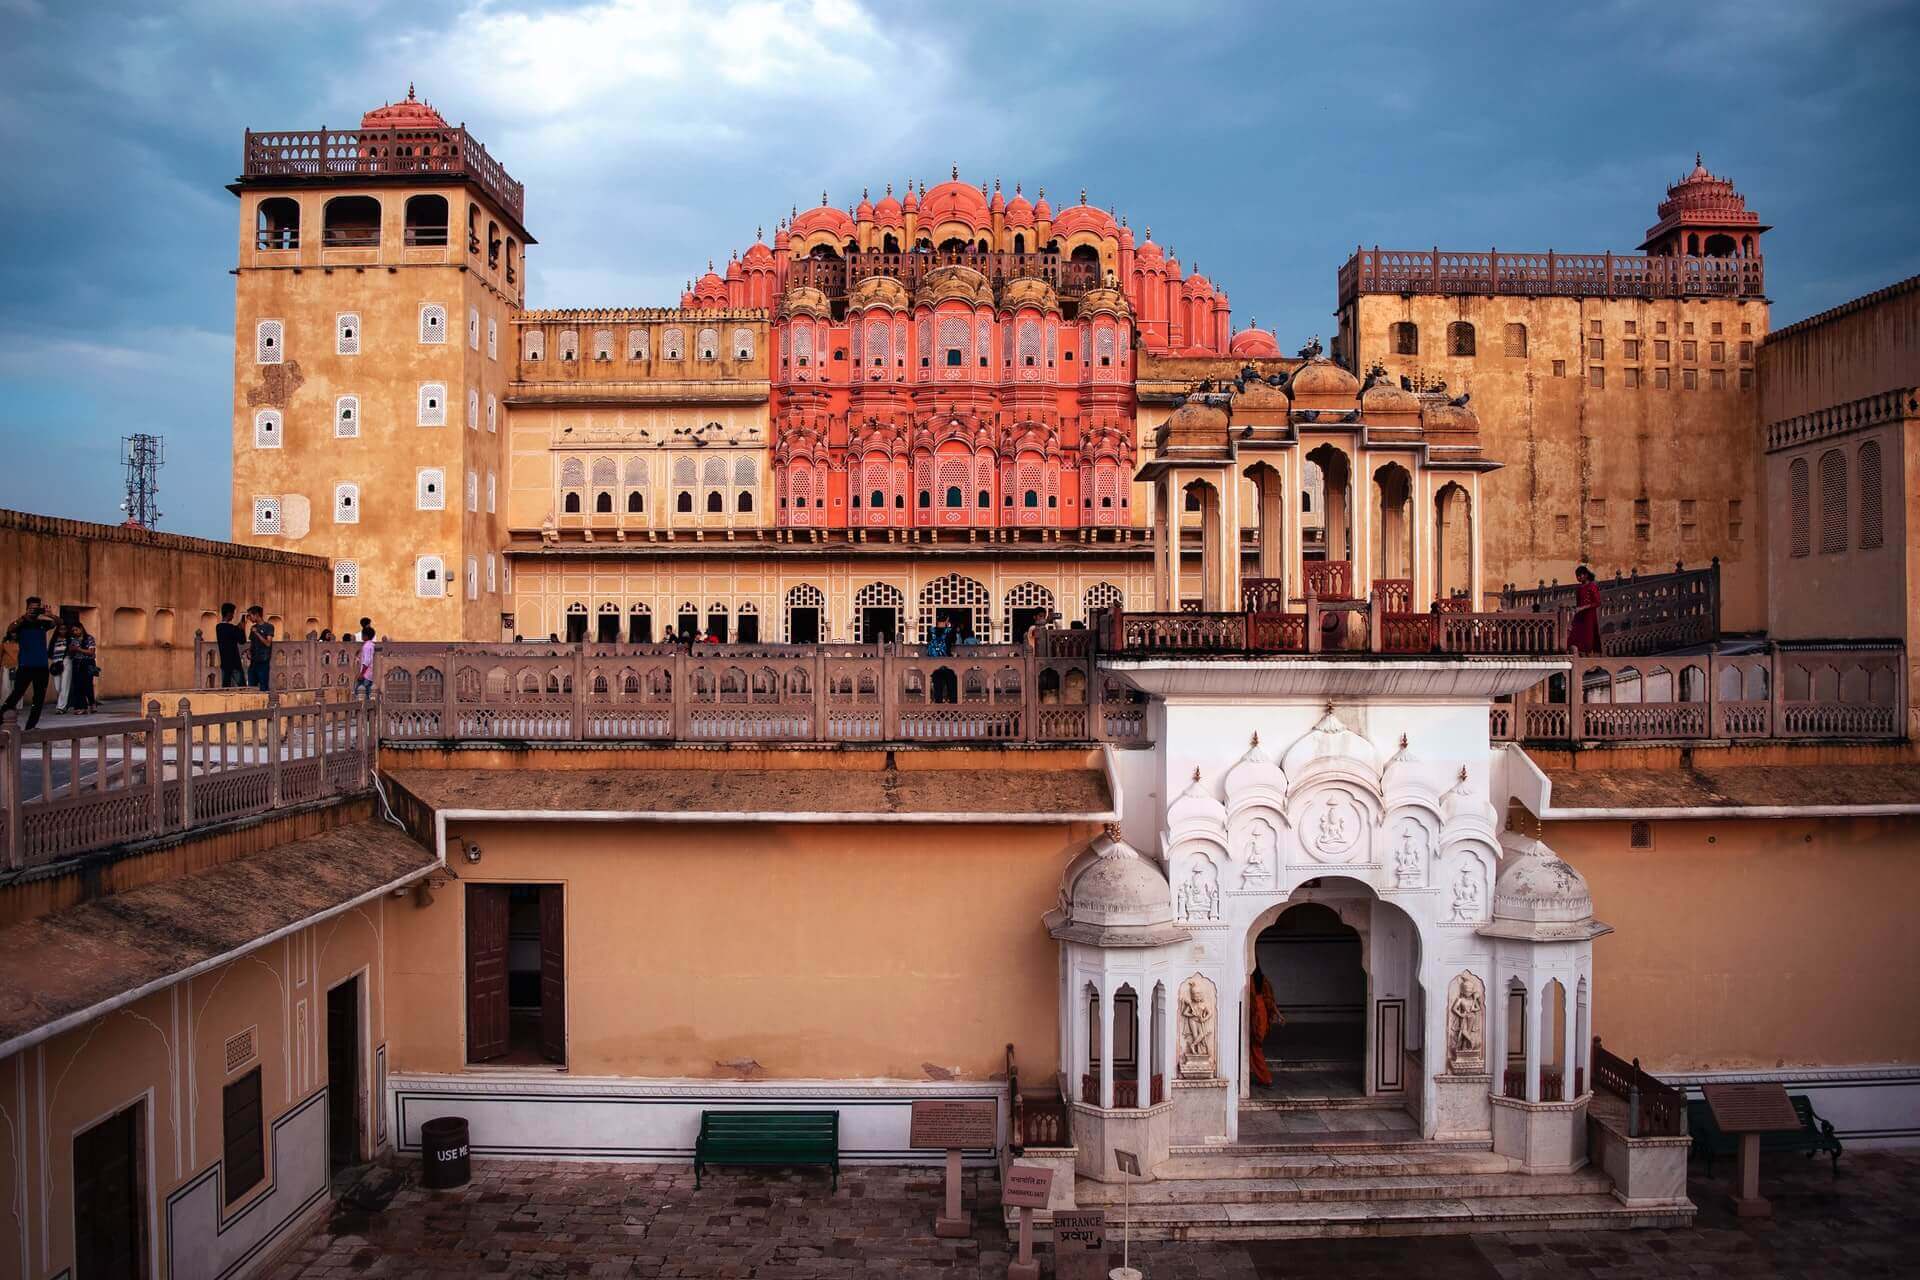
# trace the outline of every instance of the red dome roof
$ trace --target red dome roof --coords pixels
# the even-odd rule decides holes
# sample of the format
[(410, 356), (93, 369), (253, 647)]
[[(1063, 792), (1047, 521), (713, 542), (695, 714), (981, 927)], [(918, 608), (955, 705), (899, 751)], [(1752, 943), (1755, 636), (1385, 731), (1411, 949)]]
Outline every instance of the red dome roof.
[(448, 127), (446, 121), (427, 103), (416, 98), (414, 87), (410, 82), (406, 98), (400, 102), (388, 104), (363, 114), (360, 126), (361, 130), (386, 129), (435, 129)]
[(1276, 336), (1268, 330), (1250, 327), (1235, 334), (1229, 346), (1229, 354), (1249, 358), (1277, 357), (1281, 355)]
[(978, 188), (956, 179), (941, 183), (929, 190), (920, 204), (920, 221), (923, 226), (936, 224), (946, 221), (959, 221), (977, 230), (991, 225), (987, 202)]
[(1054, 217), (1053, 234), (1063, 237), (1085, 230), (1099, 236), (1117, 236), (1117, 224), (1107, 212), (1083, 203), (1062, 210)]
[(1034, 209), (1021, 192), (1020, 186), (1016, 183), (1016, 193), (1006, 206), (1005, 217), (1008, 226), (1031, 226), (1034, 220)]
[(1147, 232), (1148, 238), (1139, 244), (1136, 250), (1136, 262), (1142, 265), (1156, 265), (1164, 262), (1165, 256), (1163, 249), (1151, 237), (1151, 228)]
[(822, 205), (802, 212), (795, 218), (790, 233), (804, 238), (819, 231), (831, 231), (839, 240), (852, 238), (855, 230), (853, 221), (846, 212), (823, 203)]
[(1216, 292), (1210, 280), (1202, 274), (1196, 272), (1186, 278), (1183, 287), (1183, 294), (1188, 297), (1213, 296)]
[(881, 225), (897, 225), (902, 221), (903, 215), (902, 204), (893, 196), (891, 184), (889, 182), (882, 200), (875, 205), (873, 211), (873, 219)]
[(757, 239), (755, 243), (743, 254), (743, 262), (750, 264), (763, 263), (770, 263), (773, 258), (772, 250), (763, 242)]

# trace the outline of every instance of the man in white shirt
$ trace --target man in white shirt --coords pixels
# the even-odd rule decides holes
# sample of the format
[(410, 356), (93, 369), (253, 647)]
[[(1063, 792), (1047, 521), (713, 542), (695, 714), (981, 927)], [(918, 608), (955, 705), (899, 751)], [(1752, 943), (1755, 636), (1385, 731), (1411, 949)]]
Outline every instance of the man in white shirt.
[(369, 620), (363, 620), (361, 631), (361, 643), (359, 652), (357, 677), (354, 688), (354, 697), (371, 700), (375, 683), (373, 678), (375, 655), (374, 629)]

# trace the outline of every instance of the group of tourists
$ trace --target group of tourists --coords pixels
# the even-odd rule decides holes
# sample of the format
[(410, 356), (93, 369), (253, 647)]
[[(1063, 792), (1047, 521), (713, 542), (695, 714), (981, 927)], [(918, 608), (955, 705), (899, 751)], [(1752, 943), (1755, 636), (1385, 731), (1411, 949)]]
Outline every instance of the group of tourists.
[[(246, 611), (243, 622), (235, 622), (237, 606), (230, 602), (222, 604), (215, 635), (223, 688), (248, 687), (267, 692), (272, 688), (272, 669), (275, 628), (260, 605), (253, 605)], [(370, 617), (359, 619), (354, 697), (371, 700), (374, 686), (375, 631)], [(335, 640), (330, 628), (316, 636), (323, 642)]]
[(0, 642), (0, 666), (6, 670), (10, 687), (0, 709), (0, 722), (25, 700), (27, 707), (25, 729), (37, 727), (51, 688), (57, 713), (86, 713), (97, 709), (96, 680), (99, 673), (96, 639), (77, 617), (61, 617), (47, 608), (39, 596), (29, 596), (23, 613), (8, 625)]

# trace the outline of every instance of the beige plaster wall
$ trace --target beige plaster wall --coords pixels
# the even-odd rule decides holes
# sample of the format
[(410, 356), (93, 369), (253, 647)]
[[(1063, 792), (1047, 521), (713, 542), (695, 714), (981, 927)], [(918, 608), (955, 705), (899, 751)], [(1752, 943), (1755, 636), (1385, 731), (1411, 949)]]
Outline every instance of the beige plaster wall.
[(1773, 333), (1759, 353), (1760, 413), (1767, 424), (1893, 389), (1920, 386), (1920, 277), (1854, 300)]
[(1661, 1071), (1920, 1062), (1920, 969), (1913, 964), (1914, 851), (1920, 820), (1886, 819), (1654, 821), (1651, 849), (1630, 849), (1627, 822), (1549, 822), (1543, 839), (1588, 878), (1597, 916), (1616, 930), (1595, 942), (1594, 1028), (1612, 1051)]
[(483, 860), (456, 865), (461, 879), (435, 892), (430, 907), (396, 916), (386, 953), (397, 1071), (461, 1071), (465, 1065), (464, 883), (559, 883), (565, 886), (569, 1061), (571, 1074), (734, 1078), (738, 1069), (720, 1064), (752, 1059), (767, 1078), (924, 1078), (926, 1063), (976, 1079), (1004, 1069), (1004, 1046), (1013, 1041), (1024, 1069), (1040, 1079), (1055, 1070), (1058, 951), (1038, 920), (1056, 899), (1061, 869), (1093, 831), (1060, 825), (557, 824), (459, 821), (448, 836), (479, 844)]
[(102, 697), (133, 696), (148, 688), (184, 688), (193, 684), (195, 630), (212, 636), (220, 604), (231, 600), (241, 609), (258, 602), (292, 635), (323, 625), (331, 604), (329, 566), (315, 557), (150, 531), (0, 510), (0, 626), (18, 616), (28, 595), (40, 595), (52, 610), (74, 607), (97, 640), (101, 674), (98, 691)]
[[(1716, 555), (1722, 560), (1723, 622), (1731, 630), (1764, 626), (1765, 536), (1760, 490), (1754, 355), (1769, 325), (1767, 303), (1758, 299), (1659, 300), (1502, 296), (1364, 295), (1343, 310), (1335, 350), (1351, 354), (1362, 373), (1378, 360), (1393, 374), (1445, 379), (1451, 393), (1469, 392), (1481, 425), (1483, 450), (1503, 468), (1486, 477), (1482, 539), (1487, 590), (1509, 581), (1528, 587), (1542, 579), (1569, 582), (1578, 563), (1589, 563), (1597, 572), (1670, 570), (1676, 560), (1700, 566)], [(1476, 355), (1448, 356), (1447, 327), (1457, 320), (1475, 325)], [(1394, 355), (1390, 327), (1405, 320), (1419, 326), (1419, 355)], [(1507, 356), (1507, 325), (1526, 326), (1526, 355)], [(1604, 388), (1591, 385), (1594, 369), (1604, 370)], [(1655, 385), (1660, 369), (1668, 370), (1668, 388)], [(1686, 371), (1694, 371), (1696, 389), (1685, 389)], [(1640, 384), (1627, 386), (1629, 369)]]
[[(74, 1265), (73, 1142), (78, 1134), (133, 1103), (143, 1106), (140, 1192), (149, 1246), (147, 1274), (165, 1275), (167, 1197), (222, 1159), (222, 1087), (258, 1065), (262, 1071), (263, 1116), (268, 1129), (267, 1179), (222, 1211), (229, 1221), (256, 1201), (275, 1195), (272, 1122), (326, 1086), (326, 999), (329, 989), (359, 972), (366, 986), (361, 1086), (372, 1092), (375, 1048), (386, 1041), (382, 972), (377, 961), (387, 905), (383, 899), (306, 929), (0, 1061), (0, 1119), (9, 1137), (0, 1155), (0, 1213), (0, 1274), (23, 1274), (49, 1278)], [(252, 1027), (258, 1052), (229, 1073), (223, 1051), (229, 1038)], [(372, 1154), (373, 1117), (362, 1102), (362, 1152)], [(282, 1202), (266, 1208), (275, 1215), (293, 1207)]]

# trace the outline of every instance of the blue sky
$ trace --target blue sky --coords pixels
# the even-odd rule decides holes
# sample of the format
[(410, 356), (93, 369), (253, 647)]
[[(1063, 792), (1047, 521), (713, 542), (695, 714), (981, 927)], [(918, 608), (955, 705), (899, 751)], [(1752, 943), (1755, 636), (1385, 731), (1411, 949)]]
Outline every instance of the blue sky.
[(1229, 290), (1238, 325), (1256, 318), (1289, 348), (1332, 328), (1335, 270), (1355, 246), (1631, 251), (1697, 149), (1777, 228), (1765, 241), (1776, 327), (1920, 270), (1913, 152), (1920, 7), (1891, 0), (1396, 4), (1173, 3), (869, 5), (852, 0), (574, 0), (570, 3), (178, 0), (169, 4), (0, 0), (0, 151), (8, 176), (0, 188), (0, 505), (97, 520), (116, 518), (119, 436), (142, 429), (167, 436), (163, 529), (227, 536), (235, 198), (243, 128), (341, 127), (415, 82), (452, 122), (464, 121), (528, 188), (530, 306), (656, 304), (792, 207), (948, 173), (1045, 187), (1056, 205), (1084, 188)]

